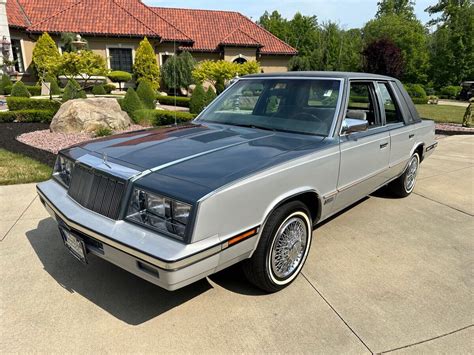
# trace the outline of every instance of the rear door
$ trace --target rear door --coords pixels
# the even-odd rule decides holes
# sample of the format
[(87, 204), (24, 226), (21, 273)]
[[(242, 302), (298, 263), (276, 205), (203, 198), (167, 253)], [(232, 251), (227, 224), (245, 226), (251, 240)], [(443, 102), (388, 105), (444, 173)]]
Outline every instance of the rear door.
[(384, 182), (384, 174), (388, 168), (390, 156), (390, 138), (388, 130), (384, 126), (376, 93), (377, 89), (373, 81), (351, 81), (346, 115), (351, 115), (366, 118), (369, 124), (368, 131), (358, 132), (340, 136), (340, 172), (338, 182), (338, 192), (333, 209), (338, 210), (350, 204), (371, 193)]
[(376, 85), (378, 90), (382, 116), (386, 126), (389, 130), (391, 146), (390, 153), (389, 171), (387, 173), (387, 180), (401, 173), (404, 169), (416, 140), (416, 133), (413, 125), (407, 125), (404, 119), (404, 115), (409, 115), (409, 113), (403, 111), (402, 106), (395, 93), (394, 88), (390, 82), (379, 81)]

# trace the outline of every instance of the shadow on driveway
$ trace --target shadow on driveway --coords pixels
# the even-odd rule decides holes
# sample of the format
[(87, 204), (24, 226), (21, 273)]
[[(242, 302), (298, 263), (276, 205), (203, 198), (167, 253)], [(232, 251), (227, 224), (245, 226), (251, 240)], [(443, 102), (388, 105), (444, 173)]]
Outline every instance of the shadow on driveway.
[(131, 325), (138, 325), (147, 321), (178, 306), (211, 289), (210, 285), (205, 279), (192, 284), (182, 289), (172, 292), (167, 291), (93, 255), (88, 254), (88, 264), (84, 265), (75, 259), (64, 246), (56, 224), (53, 219), (49, 218), (40, 221), (36, 229), (29, 231), (25, 234), (45, 269), (62, 287), (72, 293), (75, 292), (86, 298), (115, 317)]

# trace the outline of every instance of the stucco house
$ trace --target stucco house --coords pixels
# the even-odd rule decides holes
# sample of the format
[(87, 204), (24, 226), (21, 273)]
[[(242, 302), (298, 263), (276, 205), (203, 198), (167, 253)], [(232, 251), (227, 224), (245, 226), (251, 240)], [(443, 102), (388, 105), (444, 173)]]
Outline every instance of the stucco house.
[(10, 52), (16, 62), (15, 69), (23, 75), (23, 81), (27, 81), (31, 73), (32, 52), (37, 38), (44, 32), (48, 32), (61, 48), (60, 39), (61, 32), (70, 32), (79, 34), (88, 41), (89, 48), (107, 58), (107, 64), (110, 69), (131, 71), (136, 48), (141, 39), (145, 36), (149, 39), (155, 50), (158, 63), (163, 64), (168, 57), (183, 50), (189, 50), (198, 62), (206, 59), (242, 62), (249, 60), (256, 60), (260, 62), (263, 72), (285, 71), (290, 58), (296, 54), (296, 50), (238, 12), (201, 10), (155, 7), (147, 6), (139, 0), (0, 0), (0, 22), (7, 21), (8, 26), (3, 26), (1, 35), (5, 41), (11, 41)]

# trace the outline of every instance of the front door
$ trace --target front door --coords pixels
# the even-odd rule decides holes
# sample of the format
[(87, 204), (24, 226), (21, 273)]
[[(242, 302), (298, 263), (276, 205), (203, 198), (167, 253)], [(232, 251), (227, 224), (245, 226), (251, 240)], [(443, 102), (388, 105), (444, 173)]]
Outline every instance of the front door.
[(374, 84), (366, 81), (351, 81), (348, 105), (346, 116), (364, 118), (368, 121), (369, 127), (367, 131), (340, 135), (340, 170), (338, 182), (338, 191), (333, 211), (339, 210), (371, 193), (384, 182), (384, 172), (388, 169), (390, 156), (390, 139), (389, 132), (382, 122)]

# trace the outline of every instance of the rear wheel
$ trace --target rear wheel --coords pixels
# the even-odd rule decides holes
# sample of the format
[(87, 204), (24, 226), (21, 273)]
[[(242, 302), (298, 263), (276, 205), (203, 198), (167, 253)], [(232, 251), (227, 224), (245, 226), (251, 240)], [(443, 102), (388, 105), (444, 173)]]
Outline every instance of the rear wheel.
[(389, 184), (390, 191), (395, 195), (399, 197), (405, 197), (411, 194), (414, 189), (416, 182), (416, 178), (418, 171), (420, 162), (420, 158), (418, 153), (414, 153), (411, 157), (408, 163), (404, 173), (398, 178)]
[(276, 292), (288, 286), (297, 276), (300, 272), (307, 257), (310, 248), (312, 236), (312, 227), (310, 214), (306, 206), (302, 203), (298, 201), (293, 201), (276, 209), (269, 218), (262, 232), (258, 247), (251, 258), (247, 260), (243, 263), (243, 269), (248, 280), (256, 286), (268, 292)]

